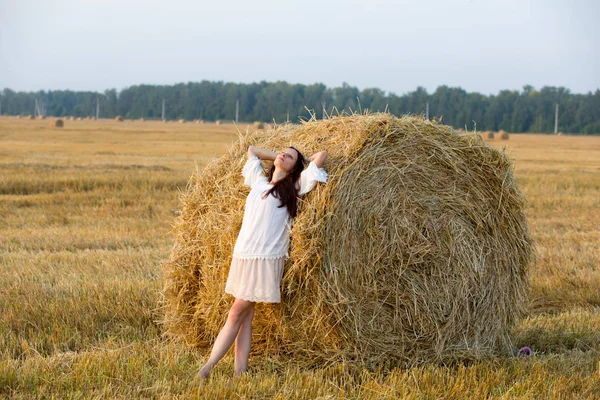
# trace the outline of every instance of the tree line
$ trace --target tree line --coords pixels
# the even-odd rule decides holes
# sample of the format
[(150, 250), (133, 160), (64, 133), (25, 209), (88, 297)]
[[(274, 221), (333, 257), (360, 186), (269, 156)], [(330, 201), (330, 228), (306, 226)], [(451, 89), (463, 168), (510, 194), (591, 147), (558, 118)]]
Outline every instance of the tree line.
[(17, 92), (7, 88), (0, 92), (0, 115), (33, 115), (36, 111), (36, 100), (46, 116), (71, 116), (78, 117), (95, 116), (98, 105), (100, 118), (113, 118), (119, 115), (129, 119), (161, 119), (163, 100), (165, 105), (164, 119), (234, 120), (237, 101), (239, 121), (294, 122), (314, 116), (321, 119), (324, 115), (343, 111), (388, 111), (395, 115), (410, 114), (425, 114), (428, 103), (430, 118), (441, 118), (443, 123), (457, 128), (514, 132), (552, 133), (554, 129), (555, 105), (559, 105), (559, 119), (558, 130), (567, 133), (600, 134), (600, 89), (586, 94), (575, 94), (563, 87), (546, 86), (538, 90), (528, 84), (521, 90), (502, 90), (496, 95), (485, 95), (455, 87), (439, 86), (432, 94), (422, 87), (400, 96), (377, 88), (358, 89), (345, 83), (340, 87), (329, 88), (319, 83), (308, 85), (279, 82), (237, 83), (204, 81), (169, 85), (136, 85), (121, 90), (111, 89), (100, 92), (62, 90), (29, 92)]

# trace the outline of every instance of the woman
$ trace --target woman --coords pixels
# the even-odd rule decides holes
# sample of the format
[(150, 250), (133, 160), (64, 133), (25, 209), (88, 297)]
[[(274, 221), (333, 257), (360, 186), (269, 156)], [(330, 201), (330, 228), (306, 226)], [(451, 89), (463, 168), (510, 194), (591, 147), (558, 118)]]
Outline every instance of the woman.
[[(241, 229), (235, 245), (225, 291), (235, 297), (226, 322), (216, 339), (208, 360), (198, 373), (196, 377), (207, 378), (215, 365), (225, 354), (235, 341), (235, 376), (246, 372), (250, 348), (252, 331), (251, 326), (256, 302), (280, 303), (280, 284), (283, 274), (283, 267), (288, 254), (290, 229), (292, 220), (297, 214), (298, 198), (313, 189), (317, 182), (327, 182), (327, 174), (322, 167), (327, 156), (326, 150), (319, 152), (310, 157), (308, 168), (304, 169), (305, 158), (295, 147), (285, 148), (280, 154), (250, 145), (248, 151), (248, 160), (242, 170), (245, 185), (251, 188), (246, 201), (245, 210)], [(272, 160), (273, 164), (267, 177), (264, 174), (260, 160)]]

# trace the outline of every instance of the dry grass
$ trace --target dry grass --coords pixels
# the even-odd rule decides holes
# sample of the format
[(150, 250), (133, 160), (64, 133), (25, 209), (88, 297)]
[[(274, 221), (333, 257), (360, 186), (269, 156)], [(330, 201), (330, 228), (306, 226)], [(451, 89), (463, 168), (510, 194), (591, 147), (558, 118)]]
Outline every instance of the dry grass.
[(51, 129), (46, 121), (2, 117), (0, 121), (0, 331), (0, 397), (15, 398), (132, 397), (281, 398), (455, 398), (600, 398), (600, 231), (600, 137), (512, 134), (509, 142), (490, 142), (495, 146), (507, 146), (508, 154), (515, 159), (515, 178), (529, 201), (526, 210), (538, 257), (531, 269), (532, 303), (528, 316), (518, 322), (513, 331), (514, 346), (531, 345), (535, 355), (525, 359), (509, 357), (450, 367), (430, 366), (370, 370), (342, 364), (329, 368), (299, 368), (282, 356), (264, 357), (254, 352), (250, 359), (250, 376), (232, 380), (233, 360), (231, 353), (220, 363), (208, 383), (196, 388), (191, 379), (208, 354), (163, 341), (157, 306), (162, 285), (159, 266), (166, 261), (173, 242), (169, 230), (180, 204), (178, 197), (194, 169), (223, 154), (236, 136), (231, 125), (164, 124), (150, 121), (125, 125), (111, 120), (73, 121), (60, 130)]

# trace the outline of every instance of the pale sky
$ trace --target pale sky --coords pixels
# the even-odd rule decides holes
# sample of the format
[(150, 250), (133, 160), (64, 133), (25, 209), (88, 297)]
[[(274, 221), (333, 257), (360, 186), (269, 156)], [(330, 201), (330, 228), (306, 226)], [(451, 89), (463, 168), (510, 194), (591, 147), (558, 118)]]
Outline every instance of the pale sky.
[(375, 87), (401, 95), (423, 85), (431, 94), (440, 84), (488, 94), (504, 89), (520, 89), (527, 83), (539, 89), (543, 86), (564, 86), (576, 94), (600, 89), (600, 0), (371, 0), (357, 1), (271, 0), (240, 1), (162, 0), (0, 0), (0, 87), (26, 91), (63, 89), (103, 91), (110, 88), (122, 89), (136, 84), (168, 84), (206, 80), (245, 83), (284, 80), (291, 83), (311, 84), (318, 82), (333, 88), (345, 82), (360, 89)]

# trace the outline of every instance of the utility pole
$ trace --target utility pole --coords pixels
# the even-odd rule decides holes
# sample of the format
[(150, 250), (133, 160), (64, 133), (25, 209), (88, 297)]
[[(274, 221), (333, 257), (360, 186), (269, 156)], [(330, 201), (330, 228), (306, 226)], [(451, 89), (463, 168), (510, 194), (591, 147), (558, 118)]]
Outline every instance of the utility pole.
[(555, 121), (554, 130), (554, 134), (557, 134), (558, 132), (558, 113), (559, 107), (557, 102), (555, 110)]
[(236, 105), (235, 118), (235, 122), (238, 123), (239, 111), (239, 100), (236, 100)]
[(429, 120), (429, 102), (426, 102), (426, 119)]
[(35, 102), (34, 115), (34, 117), (41, 116), (45, 116), (46, 112), (45, 107), (45, 105), (42, 100), (37, 101), (39, 100), (36, 98), (34, 98)]
[(165, 118), (165, 100), (163, 97), (162, 102), (162, 116), (161, 118), (164, 122)]

